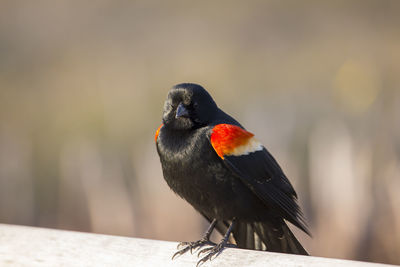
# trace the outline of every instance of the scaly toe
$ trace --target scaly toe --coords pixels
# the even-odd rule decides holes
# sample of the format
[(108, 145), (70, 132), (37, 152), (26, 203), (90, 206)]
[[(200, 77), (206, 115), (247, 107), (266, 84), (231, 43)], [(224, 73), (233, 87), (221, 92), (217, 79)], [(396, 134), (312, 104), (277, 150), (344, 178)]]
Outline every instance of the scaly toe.
[(216, 247), (214, 246), (212, 247), (210, 247), (202, 249), (199, 251), (197, 256), (199, 257), (200, 255), (214, 249)]
[(187, 246), (191, 243), (189, 242), (181, 242), (177, 245), (177, 249), (180, 249), (182, 247)]
[(180, 250), (173, 254), (175, 255), (172, 256), (172, 260), (177, 256), (178, 256), (182, 255), (187, 252), (190, 248), (189, 246), (186, 247)]
[(199, 249), (204, 246), (208, 245), (211, 246), (215, 246), (216, 244), (207, 239), (203, 239), (193, 242), (181, 242), (177, 245), (177, 249), (181, 249), (175, 253), (172, 257), (173, 260), (176, 256), (184, 255), (183, 254), (185, 253), (190, 250), (190, 251), (193, 255), (193, 251)]

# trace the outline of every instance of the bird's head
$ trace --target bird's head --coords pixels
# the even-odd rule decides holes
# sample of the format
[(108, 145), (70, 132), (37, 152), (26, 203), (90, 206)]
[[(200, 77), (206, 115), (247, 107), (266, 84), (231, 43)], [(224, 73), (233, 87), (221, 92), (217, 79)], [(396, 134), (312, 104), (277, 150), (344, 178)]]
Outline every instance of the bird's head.
[(188, 83), (183, 83), (173, 86), (169, 92), (164, 105), (163, 118), (163, 122), (165, 126), (177, 130), (188, 130), (201, 127), (205, 125), (211, 121), (215, 115), (218, 109), (216, 104), (208, 92), (200, 85)]

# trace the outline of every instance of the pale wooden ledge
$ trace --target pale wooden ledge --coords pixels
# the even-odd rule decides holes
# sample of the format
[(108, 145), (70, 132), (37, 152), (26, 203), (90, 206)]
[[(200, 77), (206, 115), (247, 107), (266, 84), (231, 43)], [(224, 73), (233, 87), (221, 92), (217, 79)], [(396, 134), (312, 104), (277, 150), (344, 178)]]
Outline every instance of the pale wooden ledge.
[[(0, 266), (172, 266), (176, 267), (183, 266), (196, 266), (197, 256), (188, 253), (172, 261), (171, 257), (176, 250), (177, 243), (173, 242), (105, 235), (67, 231), (21, 226), (0, 224)], [(225, 250), (216, 258), (201, 266), (352, 266), (367, 267), (390, 266), (388, 265), (315, 257), (299, 256), (275, 253), (263, 252), (230, 248)]]

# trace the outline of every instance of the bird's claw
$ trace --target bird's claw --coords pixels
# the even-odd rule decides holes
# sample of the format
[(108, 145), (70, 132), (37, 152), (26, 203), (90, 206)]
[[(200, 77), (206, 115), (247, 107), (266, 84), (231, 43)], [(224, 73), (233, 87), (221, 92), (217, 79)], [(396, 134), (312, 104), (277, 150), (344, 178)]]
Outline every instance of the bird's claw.
[(217, 245), (210, 248), (206, 248), (199, 251), (198, 256), (199, 256), (204, 253), (209, 252), (208, 254), (199, 260), (196, 266), (197, 267), (201, 266), (204, 263), (209, 260), (211, 261), (213, 256), (218, 256), (219, 253), (221, 253), (224, 247), (224, 244), (221, 243)]
[(191, 242), (181, 242), (177, 245), (177, 249), (179, 249), (184, 246), (188, 246)]
[(186, 247), (182, 249), (173, 254), (172, 259), (173, 260), (176, 256), (181, 255), (182, 255), (187, 252), (190, 248), (191, 247)]
[(193, 254), (193, 250), (196, 249), (198, 249), (206, 245), (213, 246), (217, 245), (208, 239), (204, 238), (197, 241), (191, 242), (180, 242), (177, 247), (177, 249), (181, 249), (175, 253), (172, 257), (173, 260), (177, 255), (182, 255), (185, 253), (190, 250), (191, 254)]
[(222, 242), (211, 247), (202, 249), (199, 251), (197, 256), (199, 257), (201, 254), (209, 252), (208, 253), (208, 254), (199, 260), (196, 266), (197, 267), (201, 266), (204, 263), (209, 260), (211, 261), (213, 257), (215, 257), (219, 255), (226, 247), (237, 247), (236, 245), (228, 243), (224, 240)]

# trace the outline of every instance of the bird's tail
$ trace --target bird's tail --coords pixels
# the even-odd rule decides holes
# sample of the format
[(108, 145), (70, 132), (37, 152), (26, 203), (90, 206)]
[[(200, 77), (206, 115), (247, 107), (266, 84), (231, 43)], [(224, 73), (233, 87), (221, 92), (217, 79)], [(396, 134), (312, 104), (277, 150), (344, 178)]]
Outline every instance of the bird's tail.
[(303, 247), (283, 220), (274, 223), (266, 222), (260, 222), (250, 223), (238, 221), (233, 231), (233, 235), (239, 248), (253, 249), (258, 250), (266, 250), (274, 252), (280, 252), (293, 254), (308, 255), (307, 251)]

